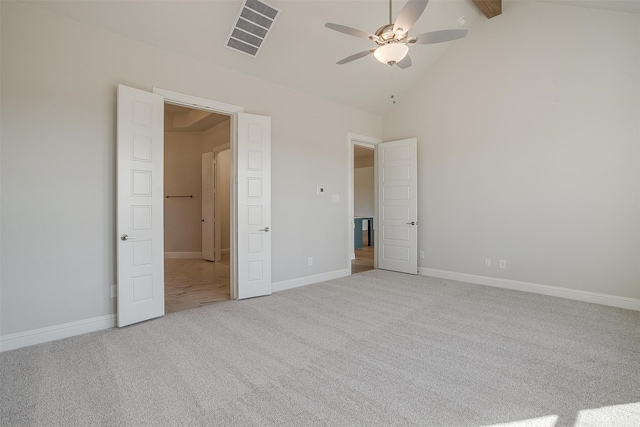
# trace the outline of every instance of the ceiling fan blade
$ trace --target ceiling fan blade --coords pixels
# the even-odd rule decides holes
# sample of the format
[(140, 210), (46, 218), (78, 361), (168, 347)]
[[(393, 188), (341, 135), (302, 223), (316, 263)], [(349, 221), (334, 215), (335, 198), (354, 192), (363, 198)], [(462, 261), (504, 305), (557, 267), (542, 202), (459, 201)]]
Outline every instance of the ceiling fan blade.
[(432, 44), (446, 42), (455, 40), (463, 38), (467, 35), (468, 31), (467, 29), (451, 29), (449, 30), (445, 30), (435, 31), (418, 35), (418, 36), (412, 37), (406, 42), (409, 44)]
[(406, 55), (403, 59), (395, 64), (396, 65), (400, 68), (403, 69), (405, 69), (411, 66), (413, 64), (409, 55)]
[(370, 39), (376, 38), (374, 35), (361, 30), (346, 26), (338, 24), (332, 23), (326, 23), (325, 26), (326, 27), (333, 30), (356, 37), (360, 37)]
[(369, 50), (363, 51), (350, 56), (339, 61), (335, 64), (341, 65), (364, 57), (374, 52), (377, 49), (371, 49)]
[(409, 0), (400, 12), (394, 24), (394, 33), (399, 34), (404, 34), (416, 23), (424, 11), (428, 3), (428, 0)]

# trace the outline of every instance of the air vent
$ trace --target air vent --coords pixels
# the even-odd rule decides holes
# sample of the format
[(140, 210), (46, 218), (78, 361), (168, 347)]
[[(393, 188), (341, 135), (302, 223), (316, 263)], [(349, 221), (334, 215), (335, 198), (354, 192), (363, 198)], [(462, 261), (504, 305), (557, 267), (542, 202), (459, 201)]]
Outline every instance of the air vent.
[(251, 56), (256, 57), (269, 33), (278, 14), (279, 10), (263, 2), (256, 0), (245, 0), (236, 20), (235, 24), (232, 28), (227, 41), (226, 46), (232, 49)]

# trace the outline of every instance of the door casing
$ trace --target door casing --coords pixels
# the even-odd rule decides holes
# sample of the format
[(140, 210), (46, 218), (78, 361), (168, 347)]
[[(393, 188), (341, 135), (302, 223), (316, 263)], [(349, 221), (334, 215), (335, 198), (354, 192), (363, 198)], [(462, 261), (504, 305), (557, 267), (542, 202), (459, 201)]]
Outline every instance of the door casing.
[[(237, 188), (234, 177), (237, 176), (237, 129), (238, 113), (243, 113), (245, 108), (168, 90), (154, 87), (152, 92), (156, 94), (162, 95), (167, 103), (184, 107), (208, 111), (229, 116), (231, 121), (231, 128), (229, 145), (231, 161), (230, 170), (231, 174), (230, 178), (231, 186), (231, 203), (230, 226), (231, 230), (230, 247), (231, 254), (235, 254), (237, 249), (237, 235), (235, 231), (237, 227)], [(237, 261), (237, 257), (232, 255), (230, 258), (231, 263), (230, 274), (231, 278), (230, 295), (231, 299), (238, 299)]]
[[(347, 146), (348, 156), (348, 189), (347, 202), (348, 206), (347, 213), (347, 249), (346, 256), (348, 268), (351, 273), (351, 261), (355, 258), (354, 245), (354, 186), (354, 146), (361, 146), (374, 149), (374, 230), (377, 229), (378, 214), (377, 167), (377, 144), (382, 143), (381, 139), (365, 136), (353, 133), (348, 133), (348, 142)], [(374, 267), (377, 268), (378, 251), (374, 248)], [(374, 247), (377, 247), (378, 233), (374, 233)]]

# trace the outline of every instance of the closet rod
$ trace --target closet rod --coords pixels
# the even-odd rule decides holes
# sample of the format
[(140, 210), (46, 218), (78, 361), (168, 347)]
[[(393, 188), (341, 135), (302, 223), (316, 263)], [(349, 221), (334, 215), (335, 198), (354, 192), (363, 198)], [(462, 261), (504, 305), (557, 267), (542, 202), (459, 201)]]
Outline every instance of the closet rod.
[(167, 195), (164, 197), (169, 198), (193, 198), (193, 195), (183, 196), (175, 196)]

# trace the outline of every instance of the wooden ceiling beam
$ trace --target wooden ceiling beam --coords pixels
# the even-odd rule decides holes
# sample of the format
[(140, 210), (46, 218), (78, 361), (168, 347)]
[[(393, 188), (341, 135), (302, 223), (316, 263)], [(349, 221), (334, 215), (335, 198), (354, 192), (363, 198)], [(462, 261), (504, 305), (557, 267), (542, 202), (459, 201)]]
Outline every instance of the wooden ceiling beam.
[(489, 19), (501, 14), (502, 12), (502, 0), (473, 0), (473, 2), (484, 14)]

